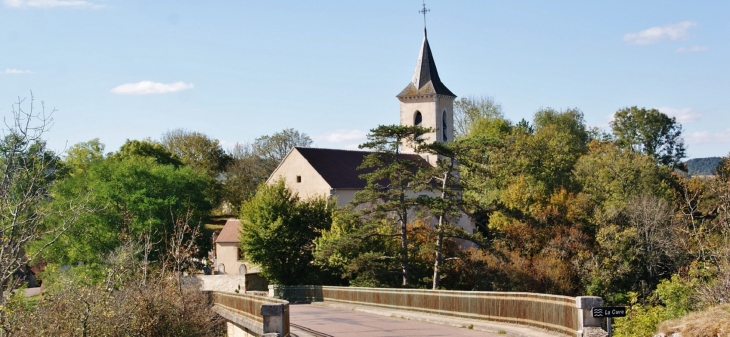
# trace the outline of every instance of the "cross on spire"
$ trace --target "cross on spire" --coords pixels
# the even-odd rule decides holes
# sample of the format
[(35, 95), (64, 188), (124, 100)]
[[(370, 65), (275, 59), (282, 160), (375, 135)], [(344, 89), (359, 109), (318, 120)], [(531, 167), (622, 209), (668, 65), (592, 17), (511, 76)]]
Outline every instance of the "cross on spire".
[(425, 0), (424, 1), (422, 5), (423, 6), (421, 10), (419, 10), (419, 13), (422, 13), (424, 17), (424, 33), (426, 36), (426, 13), (430, 12), (430, 9), (427, 9), (425, 5)]

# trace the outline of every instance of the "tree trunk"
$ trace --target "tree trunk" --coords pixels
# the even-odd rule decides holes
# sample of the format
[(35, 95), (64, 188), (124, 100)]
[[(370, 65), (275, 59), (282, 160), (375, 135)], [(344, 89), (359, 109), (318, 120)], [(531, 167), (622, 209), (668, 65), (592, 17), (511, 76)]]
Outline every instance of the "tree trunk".
[[(440, 281), (440, 268), (442, 264), (443, 258), (442, 252), (443, 240), (443, 231), (444, 219), (445, 215), (444, 215), (443, 210), (439, 216), (437, 232), (437, 238), (435, 252), (434, 274), (433, 279), (433, 290), (439, 289)], [(449, 166), (449, 171), (445, 172), (442, 178), (442, 182), (441, 199), (446, 199), (446, 189), (449, 185), (448, 184), (448, 178), (451, 173), (451, 170), (453, 170), (453, 164)]]
[(442, 262), (442, 249), (443, 235), (441, 227), (443, 220), (443, 215), (439, 217), (439, 227), (437, 231), (437, 237), (435, 253), (434, 273), (433, 280), (433, 290), (437, 290), (440, 284), (440, 269)]
[[(405, 288), (410, 284), (410, 266), (409, 262), (407, 230), (408, 209), (403, 209), (401, 216), (401, 264), (402, 268), (403, 280), (402, 284)], [(404, 191), (401, 191), (400, 200), (402, 206), (404, 203), (405, 195)]]

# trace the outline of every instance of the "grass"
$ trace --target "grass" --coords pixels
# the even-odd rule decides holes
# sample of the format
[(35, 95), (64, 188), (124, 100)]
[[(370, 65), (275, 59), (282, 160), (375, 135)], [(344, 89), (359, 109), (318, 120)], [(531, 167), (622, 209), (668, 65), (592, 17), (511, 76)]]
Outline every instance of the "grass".
[(26, 298), (26, 300), (31, 306), (35, 306), (37, 303), (37, 302), (41, 300), (41, 294), (36, 295), (32, 296)]
[(715, 336), (727, 336), (730, 332), (730, 304), (724, 304), (718, 306), (712, 307), (700, 312), (691, 313), (681, 318), (664, 322), (659, 325), (659, 331), (669, 335), (677, 333), (684, 337)]
[(233, 218), (232, 216), (215, 216), (210, 219), (209, 223), (205, 224), (205, 228), (209, 230), (216, 231), (221, 231), (225, 224), (228, 219)]
[(224, 226), (225, 225), (209, 224), (205, 224), (205, 228), (212, 231), (221, 231)]
[(506, 334), (506, 331), (505, 330), (501, 330), (501, 329), (497, 331), (497, 334)]

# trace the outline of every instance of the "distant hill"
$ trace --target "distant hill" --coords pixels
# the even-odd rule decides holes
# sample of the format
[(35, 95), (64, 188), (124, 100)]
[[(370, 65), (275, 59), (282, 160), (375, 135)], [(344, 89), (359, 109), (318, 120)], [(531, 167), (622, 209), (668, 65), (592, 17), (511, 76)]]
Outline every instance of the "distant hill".
[(686, 163), (688, 170), (689, 176), (700, 175), (711, 175), (715, 174), (716, 169), (722, 157), (709, 157), (707, 158), (696, 158), (688, 160)]

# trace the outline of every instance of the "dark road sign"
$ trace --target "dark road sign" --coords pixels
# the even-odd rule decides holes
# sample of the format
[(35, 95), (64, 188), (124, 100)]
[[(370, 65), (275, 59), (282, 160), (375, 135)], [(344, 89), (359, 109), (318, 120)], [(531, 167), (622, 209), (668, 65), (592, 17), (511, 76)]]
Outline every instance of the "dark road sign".
[(604, 317), (626, 317), (626, 307), (594, 307), (591, 311), (593, 317), (601, 318)]

